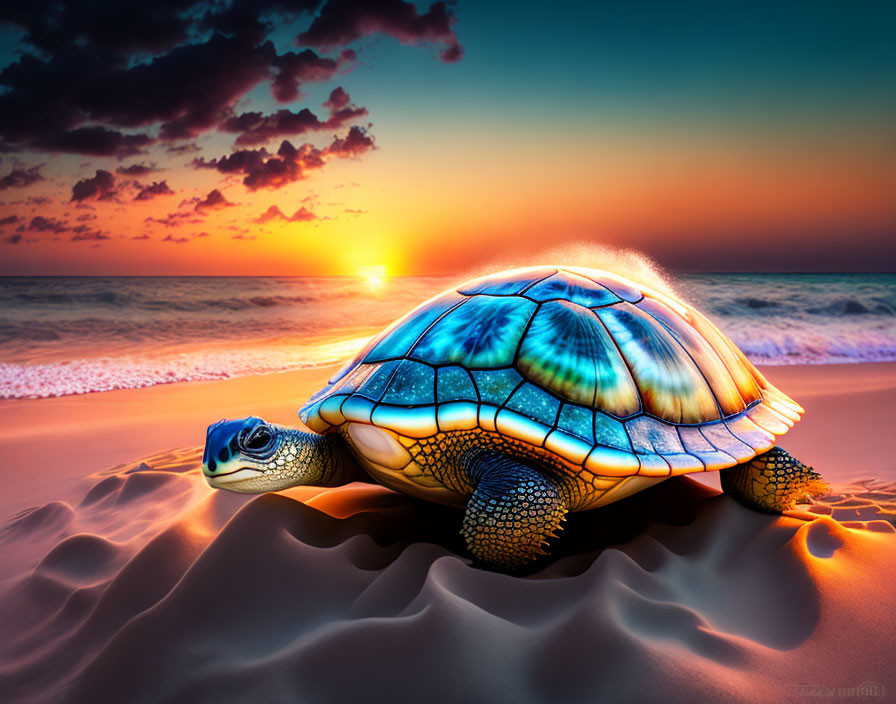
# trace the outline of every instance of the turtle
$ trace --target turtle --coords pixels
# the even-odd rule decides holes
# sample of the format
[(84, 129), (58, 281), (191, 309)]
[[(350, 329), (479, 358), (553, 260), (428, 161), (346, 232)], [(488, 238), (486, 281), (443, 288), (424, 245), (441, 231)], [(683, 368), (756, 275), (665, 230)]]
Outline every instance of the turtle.
[(482, 276), (427, 300), (376, 335), (298, 411), (308, 431), (268, 423), (257, 417), (219, 421), (208, 428), (202, 470), (211, 487), (258, 494), (299, 485), (336, 486), (359, 480), (372, 481), (414, 497), (464, 509), (460, 532), (476, 565), (506, 571), (518, 570), (547, 554), (569, 512), (595, 509), (684, 473), (720, 471), (722, 490), (744, 505), (763, 512), (781, 513), (826, 491), (822, 476), (776, 445), (776, 438), (798, 422), (804, 409), (767, 380), (734, 343), (700, 312), (675, 296), (608, 271), (574, 266), (535, 266)]

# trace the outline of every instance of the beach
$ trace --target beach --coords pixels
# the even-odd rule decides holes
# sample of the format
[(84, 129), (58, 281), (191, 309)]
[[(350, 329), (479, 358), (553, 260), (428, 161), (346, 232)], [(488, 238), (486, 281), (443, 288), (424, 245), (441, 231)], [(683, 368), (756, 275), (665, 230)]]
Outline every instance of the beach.
[(0, 400), (2, 535), (0, 689), (15, 701), (344, 701), (351, 697), (399, 701), (601, 701), (815, 701), (826, 692), (840, 701), (884, 701), (895, 695), (896, 638), (891, 627), (896, 601), (896, 531), (896, 466), (889, 443), (896, 392), (896, 363), (763, 367), (762, 372), (807, 409), (803, 419), (779, 443), (831, 481), (832, 495), (785, 518), (758, 514), (717, 493), (718, 475), (676, 478), (610, 507), (573, 515), (551, 561), (525, 579), (472, 569), (456, 532), (461, 514), (363, 483), (332, 489), (298, 488), (258, 497), (211, 490), (197, 471), (206, 425), (220, 418), (255, 414), (277, 423), (297, 424), (296, 408), (338, 368), (334, 367), (44, 399)]

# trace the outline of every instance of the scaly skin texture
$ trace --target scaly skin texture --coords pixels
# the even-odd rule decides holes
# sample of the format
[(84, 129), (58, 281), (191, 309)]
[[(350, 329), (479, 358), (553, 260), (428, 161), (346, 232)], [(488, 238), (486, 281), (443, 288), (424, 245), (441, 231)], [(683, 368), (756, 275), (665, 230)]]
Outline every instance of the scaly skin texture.
[[(581, 468), (568, 465), (554, 454), (519, 441), (478, 429), (438, 434), (415, 441), (407, 450), (421, 471), (421, 480), (431, 477), (441, 484), (463, 496), (470, 496), (474, 489), (467, 471), (468, 463), (473, 456), (486, 452), (497, 454), (533, 463), (555, 482), (566, 506), (571, 510), (582, 510), (597, 501), (606, 491), (615, 486), (624, 478), (616, 477), (598, 477)], [(414, 479), (413, 471), (405, 473), (409, 479)]]
[(358, 480), (369, 481), (369, 476), (361, 469), (341, 438), (334, 434), (322, 435), (271, 424), (270, 426), (278, 435), (279, 443), (274, 453), (264, 461), (254, 462), (243, 460), (243, 464), (261, 469), (264, 473), (225, 487), (243, 493), (258, 493), (281, 490), (296, 485), (336, 486)]
[(526, 465), (503, 456), (485, 453), (475, 456), (470, 462), (468, 471), (476, 488), (468, 504), (461, 531), (468, 548), (476, 559), (493, 567), (511, 571), (517, 569), (547, 553), (544, 547), (550, 537), (555, 537), (565, 516), (566, 510), (559, 488), (556, 483), (544, 474)]
[(792, 508), (797, 503), (825, 493), (827, 485), (819, 474), (809, 467), (801, 463), (779, 447), (774, 447), (766, 453), (759, 455), (749, 462), (721, 471), (721, 486), (726, 493), (750, 508), (769, 513), (781, 513)]

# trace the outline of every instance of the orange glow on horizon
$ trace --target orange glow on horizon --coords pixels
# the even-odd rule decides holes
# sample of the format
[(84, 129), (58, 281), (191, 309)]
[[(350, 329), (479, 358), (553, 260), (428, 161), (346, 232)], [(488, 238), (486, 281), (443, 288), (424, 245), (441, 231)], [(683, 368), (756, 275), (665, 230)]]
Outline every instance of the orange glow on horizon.
[[(827, 232), (826, 249), (882, 251), (895, 216), (896, 168), (875, 133), (852, 134), (846, 142), (835, 143), (828, 134), (703, 134), (697, 130), (661, 131), (646, 137), (643, 129), (609, 125), (598, 135), (572, 132), (539, 142), (523, 131), (484, 136), (447, 135), (443, 142), (421, 144), (416, 133), (358, 160), (334, 162), (328, 169), (277, 191), (248, 191), (239, 183), (184, 166), (165, 172), (173, 186), (191, 185), (184, 193), (146, 201), (62, 203), (35, 206), (24, 217), (52, 217), (73, 227), (82, 219), (109, 234), (102, 242), (70, 241), (70, 234), (24, 234), (34, 242), (4, 247), (6, 273), (276, 275), (364, 275), (374, 290), (384, 275), (366, 270), (382, 266), (390, 275), (459, 273), (480, 262), (575, 241), (638, 249), (673, 268), (686, 267), (736, 270), (746, 255), (759, 271), (783, 247), (794, 261), (817, 249), (817, 232)], [(218, 187), (232, 205), (198, 213), (185, 196), (201, 197)], [(288, 217), (267, 219), (261, 216), (275, 204)], [(312, 214), (308, 218), (290, 219), (302, 207)]]

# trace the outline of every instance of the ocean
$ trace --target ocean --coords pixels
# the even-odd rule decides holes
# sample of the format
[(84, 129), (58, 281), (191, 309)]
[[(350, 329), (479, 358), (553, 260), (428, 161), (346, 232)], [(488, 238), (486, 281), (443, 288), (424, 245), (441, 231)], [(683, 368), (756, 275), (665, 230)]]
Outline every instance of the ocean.
[[(393, 277), (380, 282), (348, 277), (0, 277), (0, 399), (51, 397), (196, 380), (210, 380), (330, 365), (350, 357), (371, 335), (427, 298), (459, 281), (440, 277)], [(676, 276), (671, 283), (677, 293), (716, 322), (756, 364), (768, 365), (854, 363), (896, 361), (896, 274), (702, 274)]]

